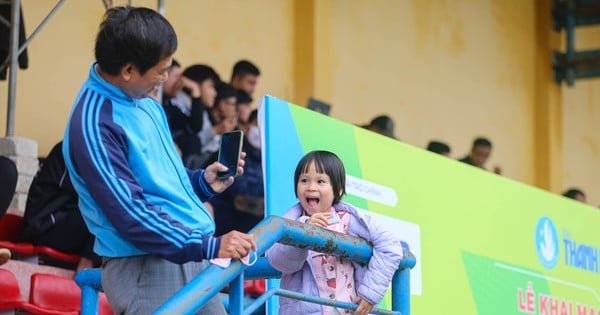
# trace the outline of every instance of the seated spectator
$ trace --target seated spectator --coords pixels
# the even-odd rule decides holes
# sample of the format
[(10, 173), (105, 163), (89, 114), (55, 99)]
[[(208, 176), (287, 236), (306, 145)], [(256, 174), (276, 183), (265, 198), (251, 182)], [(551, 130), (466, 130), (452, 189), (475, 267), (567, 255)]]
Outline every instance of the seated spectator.
[(235, 63), (233, 68), (232, 73), (230, 84), (237, 90), (242, 90), (246, 92), (249, 96), (252, 96), (254, 92), (260, 75), (260, 71), (256, 65), (251, 62), (247, 60), (241, 60)]
[(243, 90), (237, 90), (236, 95), (236, 100), (237, 120), (238, 124), (237, 129), (241, 130), (245, 133), (248, 133), (249, 123), (249, 117), (252, 110), (252, 105), (253, 99), (248, 93)]
[[(471, 151), (468, 155), (458, 161), (486, 170), (484, 165), (489, 158), (491, 154), (492, 149), (492, 145), (490, 141), (485, 138), (479, 137), (474, 140), (472, 146)], [(499, 176), (502, 172), (501, 167), (497, 166), (494, 169), (494, 173), (499, 174)]]
[(168, 120), (172, 135), (177, 146), (181, 151), (183, 162), (189, 168), (197, 168), (199, 157), (202, 151), (202, 142), (200, 134), (207, 131), (210, 131), (213, 127), (209, 111), (214, 106), (216, 94), (215, 86), (220, 83), (220, 77), (211, 66), (196, 64), (184, 69), (182, 79), (184, 87), (179, 91), (175, 97), (171, 98), (171, 103), (176, 109), (170, 108), (171, 113), (167, 113)]
[(427, 146), (427, 150), (448, 157), (450, 154), (451, 149), (450, 148), (446, 143), (438, 141), (430, 141)]
[(389, 116), (385, 115), (381, 115), (372, 119), (369, 124), (361, 126), (364, 128), (375, 132), (388, 137), (396, 139), (394, 135), (394, 122)]
[(12, 160), (4, 156), (0, 156), (0, 218), (2, 218), (7, 211), (15, 193), (18, 178), (18, 174), (17, 170), (16, 165)]
[(220, 138), (222, 134), (233, 130), (237, 125), (236, 96), (236, 91), (230, 84), (222, 84), (216, 87), (217, 95), (214, 101), (214, 105), (209, 112), (209, 122), (212, 127), (210, 128), (203, 128), (198, 134), (202, 146), (201, 153), (203, 159), (202, 163), (212, 154), (219, 151)]
[(77, 270), (99, 266), (100, 258), (93, 251), (94, 238), (87, 228), (78, 207), (78, 196), (72, 185), (67, 171), (62, 153), (62, 141), (54, 146), (33, 180), (29, 189), (23, 220), (22, 241), (50, 247), (62, 252), (82, 256), (77, 266)]
[(213, 209), (216, 227), (215, 235), (222, 235), (234, 230), (242, 232), (247, 232), (257, 224), (264, 218), (264, 195), (263, 178), (261, 154), (261, 139), (257, 119), (257, 111), (255, 108), (252, 112), (249, 118), (249, 133), (244, 137), (243, 150), (246, 154), (244, 170), (244, 175), (237, 177), (234, 183), (226, 190), (222, 193), (214, 197), (205, 203), (208, 207)]
[(586, 197), (585, 193), (581, 190), (577, 188), (571, 188), (567, 190), (561, 194), (565, 197), (579, 201), (583, 203), (586, 203)]

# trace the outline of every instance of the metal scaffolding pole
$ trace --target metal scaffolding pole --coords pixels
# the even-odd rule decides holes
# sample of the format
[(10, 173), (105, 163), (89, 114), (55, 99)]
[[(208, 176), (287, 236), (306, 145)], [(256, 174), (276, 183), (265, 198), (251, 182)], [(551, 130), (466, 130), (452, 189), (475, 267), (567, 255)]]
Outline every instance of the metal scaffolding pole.
[(11, 30), (10, 37), (10, 52), (8, 58), (0, 66), (0, 70), (9, 67), (8, 86), (9, 84), (7, 107), (7, 113), (6, 136), (14, 136), (15, 115), (15, 111), (17, 72), (18, 57), (38, 34), (41, 30), (55, 14), (65, 0), (59, 0), (55, 6), (36, 28), (21, 46), (19, 48), (19, 40), (20, 10), (20, 0), (12, 0), (11, 5), (11, 21), (0, 20), (0, 22), (9, 25)]
[[(157, 12), (163, 16), (165, 15), (165, 5), (164, 0), (158, 0), (158, 5)], [(163, 95), (163, 84), (161, 84), (158, 89), (157, 94), (157, 101), (160, 103), (162, 103)]]
[(6, 136), (14, 136), (14, 130), (15, 106), (16, 79), (18, 54), (20, 15), (20, 0), (13, 0), (11, 3), (11, 7), (10, 46), (10, 57), (9, 82), (7, 110), (7, 117)]

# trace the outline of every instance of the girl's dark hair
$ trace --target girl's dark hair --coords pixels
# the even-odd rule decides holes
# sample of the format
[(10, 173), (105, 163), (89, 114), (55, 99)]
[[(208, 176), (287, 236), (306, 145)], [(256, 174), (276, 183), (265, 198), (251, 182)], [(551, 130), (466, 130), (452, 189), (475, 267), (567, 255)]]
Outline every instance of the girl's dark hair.
[(306, 154), (299, 162), (296, 168), (294, 176), (295, 193), (297, 198), (297, 186), (300, 175), (307, 172), (311, 163), (314, 162), (315, 168), (318, 173), (326, 173), (330, 178), (334, 196), (333, 204), (340, 202), (342, 197), (346, 194), (345, 187), (346, 172), (342, 161), (337, 155), (328, 151), (318, 150), (316, 151), (312, 151)]
[(137, 67), (141, 75), (164, 59), (174, 54), (178, 44), (175, 32), (171, 25), (165, 18), (155, 11), (147, 8), (137, 8), (127, 6), (111, 8), (106, 12), (96, 39), (95, 48), (95, 57), (98, 64), (103, 71), (111, 75), (117, 75), (123, 66), (130, 62)]

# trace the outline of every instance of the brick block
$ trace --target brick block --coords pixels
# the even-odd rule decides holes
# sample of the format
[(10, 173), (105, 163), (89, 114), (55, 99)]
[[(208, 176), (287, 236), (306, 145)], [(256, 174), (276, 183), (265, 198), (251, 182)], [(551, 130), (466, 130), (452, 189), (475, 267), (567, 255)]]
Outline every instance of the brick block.
[(8, 137), (0, 138), (0, 155), (11, 156), (22, 156), (33, 157), (37, 158), (38, 154), (38, 146), (36, 141), (28, 138), (18, 137)]
[(17, 181), (16, 192), (17, 193), (22, 193), (27, 194), (33, 179), (33, 176), (20, 174)]
[(25, 175), (30, 176), (34, 176), (37, 172), (39, 168), (39, 162), (38, 158), (23, 156), (10, 156), (9, 158), (15, 162), (19, 176)]
[(9, 206), (9, 210), (10, 208), (12, 213), (24, 213), (27, 198), (27, 194), (19, 193), (15, 193), (12, 200), (10, 205)]

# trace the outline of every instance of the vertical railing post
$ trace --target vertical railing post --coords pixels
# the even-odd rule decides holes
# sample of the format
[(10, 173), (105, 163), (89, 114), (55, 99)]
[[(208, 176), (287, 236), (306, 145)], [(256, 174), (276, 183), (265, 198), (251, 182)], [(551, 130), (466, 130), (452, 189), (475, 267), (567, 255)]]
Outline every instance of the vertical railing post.
[(392, 310), (401, 312), (401, 314), (406, 315), (410, 315), (410, 268), (405, 268), (396, 272), (392, 280), (392, 288), (391, 292), (392, 296)]
[(244, 273), (242, 272), (230, 283), (229, 294), (229, 315), (240, 315), (243, 313), (244, 301)]
[(82, 294), (81, 315), (98, 315), (99, 294), (97, 289), (87, 285), (81, 287)]
[(99, 307), (99, 292), (101, 289), (101, 271), (97, 268), (92, 269), (85, 269), (77, 273), (74, 279), (81, 289), (81, 315), (97, 315)]
[(410, 271), (416, 264), (416, 259), (412, 253), (406, 248), (405, 248), (403, 253), (404, 257), (392, 280), (392, 310), (401, 312), (402, 315), (410, 315)]

